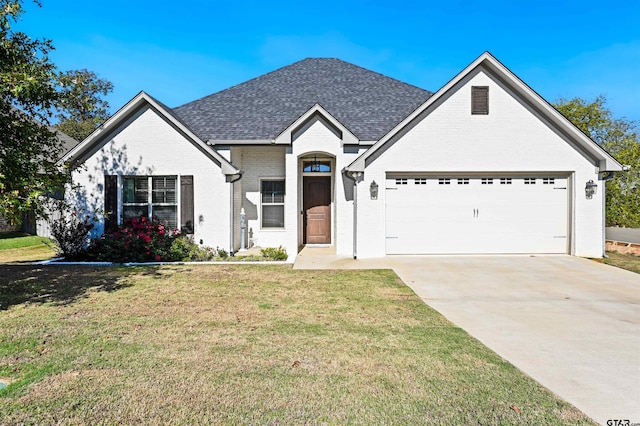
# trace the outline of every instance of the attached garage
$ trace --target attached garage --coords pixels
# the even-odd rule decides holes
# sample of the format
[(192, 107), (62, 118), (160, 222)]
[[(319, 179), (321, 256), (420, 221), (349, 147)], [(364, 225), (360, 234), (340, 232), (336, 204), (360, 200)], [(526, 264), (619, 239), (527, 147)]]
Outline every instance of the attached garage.
[(604, 252), (606, 180), (624, 167), (487, 52), (450, 81), (343, 170), (354, 182), (354, 258), (369, 258), (387, 255), (564, 254), (599, 258)]
[(387, 174), (385, 188), (385, 234), (387, 254), (497, 254), (542, 253), (556, 254), (569, 252), (569, 238), (568, 177), (559, 175), (510, 175), (486, 176), (398, 174)]

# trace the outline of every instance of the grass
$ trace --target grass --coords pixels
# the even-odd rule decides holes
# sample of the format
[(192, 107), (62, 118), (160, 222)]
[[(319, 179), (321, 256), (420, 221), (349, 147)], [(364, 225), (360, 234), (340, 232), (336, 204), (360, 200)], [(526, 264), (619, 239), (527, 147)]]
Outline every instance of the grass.
[(46, 238), (38, 236), (28, 235), (16, 232), (0, 233), (0, 263), (5, 263), (28, 262), (40, 260), (44, 260), (52, 258), (55, 254), (50, 240)]
[(32, 235), (28, 235), (17, 233), (11, 232), (13, 233), (0, 234), (0, 250), (12, 249), (16, 249), (18, 248), (36, 246), (48, 243), (50, 241), (46, 238)]
[(139, 268), (49, 267), (0, 266), (0, 377), (12, 383), (0, 393), (0, 424), (271, 424), (594, 424), (580, 412), (558, 398), (427, 306), (390, 271), (293, 271), (290, 266), (202, 265)]
[(602, 259), (603, 263), (631, 271), (640, 274), (640, 256), (637, 256), (629, 254), (623, 254), (615, 252), (607, 252), (608, 258)]

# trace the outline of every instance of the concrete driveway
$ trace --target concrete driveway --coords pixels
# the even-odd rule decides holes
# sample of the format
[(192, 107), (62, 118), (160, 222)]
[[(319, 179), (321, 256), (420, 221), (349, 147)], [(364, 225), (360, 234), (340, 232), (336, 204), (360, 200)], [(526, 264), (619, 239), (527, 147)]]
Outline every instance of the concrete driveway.
[(296, 268), (391, 268), (429, 305), (534, 379), (603, 425), (609, 419), (628, 419), (631, 423), (640, 421), (640, 275), (585, 259), (567, 256), (397, 256), (373, 260), (355, 260), (333, 256), (310, 256), (303, 253), (296, 261)]

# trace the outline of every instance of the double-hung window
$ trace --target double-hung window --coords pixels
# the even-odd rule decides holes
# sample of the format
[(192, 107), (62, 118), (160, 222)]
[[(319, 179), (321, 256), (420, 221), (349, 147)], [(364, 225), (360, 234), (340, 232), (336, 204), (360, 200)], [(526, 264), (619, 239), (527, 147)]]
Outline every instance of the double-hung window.
[(167, 223), (170, 228), (178, 228), (177, 176), (123, 176), (123, 219), (142, 217), (143, 216), (157, 219), (164, 223)]
[(262, 208), (261, 222), (262, 228), (284, 228), (284, 209), (285, 181), (283, 180), (261, 180), (261, 196)]

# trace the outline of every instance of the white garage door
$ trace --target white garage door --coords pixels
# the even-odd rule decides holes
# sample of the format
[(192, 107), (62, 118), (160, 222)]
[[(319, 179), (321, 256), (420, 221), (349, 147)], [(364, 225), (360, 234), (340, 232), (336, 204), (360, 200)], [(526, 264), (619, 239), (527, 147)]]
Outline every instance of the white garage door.
[(440, 254), (567, 253), (567, 230), (568, 216), (567, 179), (555, 177), (412, 177), (389, 176), (386, 181), (385, 197), (386, 209), (386, 254)]

